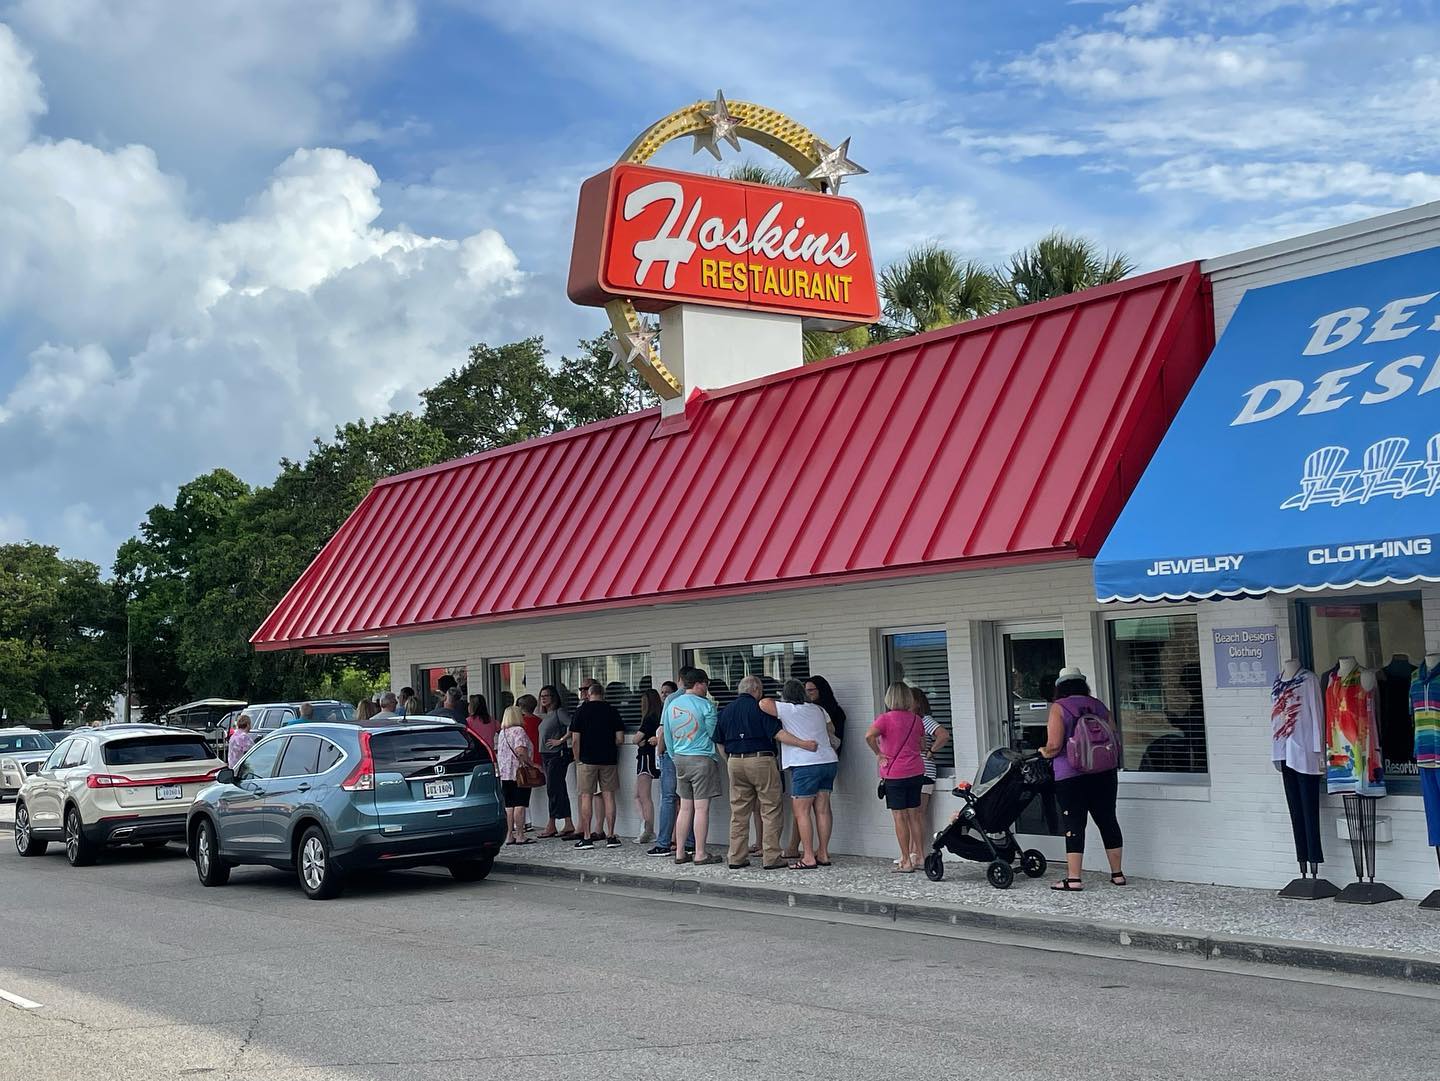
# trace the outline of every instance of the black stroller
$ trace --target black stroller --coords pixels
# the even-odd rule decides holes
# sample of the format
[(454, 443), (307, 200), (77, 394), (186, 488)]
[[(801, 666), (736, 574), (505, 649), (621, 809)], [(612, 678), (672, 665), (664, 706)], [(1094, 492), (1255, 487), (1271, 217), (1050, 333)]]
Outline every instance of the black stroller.
[(932, 851), (925, 856), (924, 869), (929, 880), (939, 881), (944, 877), (943, 849), (965, 860), (987, 863), (986, 876), (993, 887), (1006, 890), (1013, 884), (1016, 862), (1028, 877), (1037, 878), (1045, 874), (1048, 862), (1042, 853), (1033, 849), (1021, 851), (1013, 831), (1014, 824), (1033, 799), (1053, 787), (1053, 772), (1050, 762), (1034, 750), (1020, 751), (1000, 747), (989, 754), (978, 775), (974, 786), (957, 787), (956, 792), (966, 803), (955, 820), (934, 836)]

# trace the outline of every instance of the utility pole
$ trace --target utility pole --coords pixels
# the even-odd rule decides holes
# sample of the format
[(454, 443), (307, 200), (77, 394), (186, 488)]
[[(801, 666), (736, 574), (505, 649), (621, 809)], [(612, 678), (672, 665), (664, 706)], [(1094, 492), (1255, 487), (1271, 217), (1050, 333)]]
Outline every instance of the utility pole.
[(131, 723), (132, 682), (133, 678), (133, 658), (131, 644), (131, 618), (127, 593), (127, 613), (125, 696), (123, 718), (126, 724)]

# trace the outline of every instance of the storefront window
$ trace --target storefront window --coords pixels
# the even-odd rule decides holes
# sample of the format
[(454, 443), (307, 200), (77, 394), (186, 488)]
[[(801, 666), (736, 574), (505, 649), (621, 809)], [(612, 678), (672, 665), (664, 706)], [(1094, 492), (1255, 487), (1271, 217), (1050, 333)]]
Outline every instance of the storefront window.
[(1362, 666), (1375, 670), (1378, 687), (1377, 703), (1379, 735), (1388, 781), (1419, 776), (1414, 754), (1414, 729), (1410, 706), (1410, 682), (1425, 651), (1424, 615), (1420, 596), (1411, 594), (1360, 600), (1299, 602), (1302, 659), (1324, 682), (1341, 657), (1354, 657)]
[(936, 765), (946, 769), (954, 766), (951, 700), (946, 631), (941, 630), (884, 633), (883, 642), (885, 658), (885, 683), (902, 681), (925, 692), (931, 705), (930, 715), (952, 735), (952, 741), (935, 754)]
[(1112, 708), (1122, 735), (1125, 770), (1143, 773), (1203, 774), (1208, 770), (1197, 620), (1193, 614), (1112, 619), (1107, 622)]
[(447, 666), (421, 667), (413, 668), (412, 685), (420, 699), (424, 710), (428, 713), (435, 708), (443, 705), (443, 694), (439, 689), (441, 678), (448, 675), (452, 677), (463, 694), (467, 694), (468, 671), (465, 665), (451, 665)]
[(728, 644), (686, 647), (681, 652), (682, 665), (703, 669), (710, 678), (710, 693), (721, 709), (737, 696), (739, 683), (745, 676), (755, 675), (761, 678), (767, 697), (778, 697), (784, 681), (791, 678), (806, 680), (810, 674), (808, 644), (804, 641)]
[(652, 686), (650, 652), (629, 652), (552, 658), (550, 664), (550, 682), (557, 686), (567, 709), (572, 711), (579, 705), (576, 692), (582, 678), (588, 677), (600, 681), (606, 687), (606, 699), (619, 710), (628, 728), (639, 729), (640, 714), (639, 694)]
[(487, 703), (493, 716), (502, 717), (505, 709), (512, 705), (527, 692), (525, 665), (524, 660), (490, 661), (487, 667)]

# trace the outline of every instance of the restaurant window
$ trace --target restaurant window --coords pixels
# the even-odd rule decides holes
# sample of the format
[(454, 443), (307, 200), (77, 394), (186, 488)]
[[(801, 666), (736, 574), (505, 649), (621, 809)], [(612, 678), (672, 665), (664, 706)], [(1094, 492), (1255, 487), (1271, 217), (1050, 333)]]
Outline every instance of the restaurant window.
[(1410, 682), (1425, 652), (1424, 612), (1419, 594), (1398, 594), (1361, 600), (1297, 602), (1299, 650), (1303, 662), (1320, 677), (1322, 688), (1341, 657), (1353, 657), (1364, 667), (1374, 670), (1377, 678), (1377, 722), (1387, 782), (1413, 783), (1419, 779), (1414, 750), (1414, 729), (1410, 701)]
[(650, 652), (624, 652), (626, 653), (592, 654), (550, 659), (550, 680), (558, 689), (566, 709), (573, 713), (578, 704), (576, 691), (582, 679), (587, 677), (598, 680), (605, 686), (606, 700), (618, 709), (628, 729), (638, 729), (641, 716), (639, 698), (641, 692), (652, 687)]
[(1113, 713), (1122, 737), (1124, 770), (1140, 773), (1205, 774), (1208, 768), (1197, 618), (1193, 614), (1115, 618), (1106, 622)]
[(527, 693), (525, 663), (524, 659), (489, 661), (486, 666), (487, 676), (486, 686), (487, 704), (493, 717), (502, 718), (506, 708), (515, 704), (518, 699)]
[(416, 667), (412, 669), (412, 686), (421, 700), (422, 709), (427, 713), (444, 704), (443, 695), (438, 689), (440, 681), (446, 675), (453, 677), (463, 696), (468, 694), (468, 673), (465, 665), (442, 665), (429, 667)]
[(710, 678), (710, 695), (722, 709), (736, 698), (740, 681), (746, 676), (753, 675), (760, 677), (766, 697), (778, 698), (784, 682), (792, 678), (804, 681), (811, 675), (807, 641), (791, 641), (756, 643), (733, 643), (685, 647), (681, 652), (681, 665), (702, 668)]
[(929, 700), (931, 717), (949, 732), (952, 740), (935, 754), (936, 766), (949, 769), (954, 766), (952, 716), (947, 637), (945, 630), (890, 631), (883, 634), (885, 684), (900, 681), (923, 691)]

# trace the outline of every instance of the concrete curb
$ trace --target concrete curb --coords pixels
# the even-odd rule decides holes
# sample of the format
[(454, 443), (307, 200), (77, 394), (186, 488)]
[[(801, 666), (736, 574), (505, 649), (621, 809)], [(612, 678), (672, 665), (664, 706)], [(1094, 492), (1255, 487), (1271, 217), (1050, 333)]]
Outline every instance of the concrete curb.
[(1440, 960), (1384, 951), (1374, 951), (1306, 942), (1263, 939), (1184, 930), (1058, 919), (1051, 917), (974, 908), (898, 902), (820, 892), (799, 892), (787, 889), (621, 872), (597, 872), (569, 866), (531, 864), (497, 860), (495, 870), (501, 873), (570, 882), (698, 896), (889, 919), (897, 923), (929, 924), (1050, 938), (1075, 944), (1085, 943), (1210, 960), (1238, 961), (1440, 986)]

